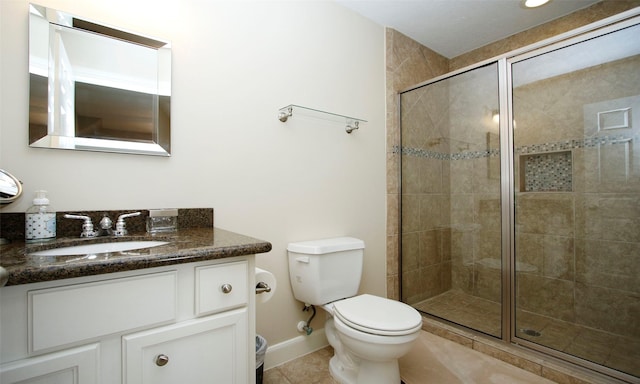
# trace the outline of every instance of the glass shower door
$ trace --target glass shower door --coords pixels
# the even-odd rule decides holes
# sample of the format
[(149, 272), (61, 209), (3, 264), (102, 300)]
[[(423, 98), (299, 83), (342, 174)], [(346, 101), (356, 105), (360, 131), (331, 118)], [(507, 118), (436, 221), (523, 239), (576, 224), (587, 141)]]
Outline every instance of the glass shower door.
[(500, 173), (500, 140), (497, 116), (499, 112), (498, 81), (498, 63), (493, 63), (417, 87), (400, 94), (401, 120), (401, 208), (401, 300), (424, 312), (500, 338), (502, 330), (502, 292)]
[(629, 27), (562, 48), (521, 59), (516, 58), (512, 64), (514, 136), (516, 274), (515, 279), (515, 336), (540, 346), (572, 355), (635, 376), (640, 375), (640, 187), (640, 26)]

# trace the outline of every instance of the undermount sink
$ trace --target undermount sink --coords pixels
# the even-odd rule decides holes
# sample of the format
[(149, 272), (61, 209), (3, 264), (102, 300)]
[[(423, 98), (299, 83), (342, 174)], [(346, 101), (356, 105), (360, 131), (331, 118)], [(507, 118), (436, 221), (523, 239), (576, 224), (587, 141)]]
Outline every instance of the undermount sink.
[(91, 244), (56, 248), (30, 253), (33, 256), (65, 256), (80, 255), (104, 253), (127, 251), (160, 246), (168, 244), (168, 242), (160, 241), (126, 241), (122, 242), (115, 242)]

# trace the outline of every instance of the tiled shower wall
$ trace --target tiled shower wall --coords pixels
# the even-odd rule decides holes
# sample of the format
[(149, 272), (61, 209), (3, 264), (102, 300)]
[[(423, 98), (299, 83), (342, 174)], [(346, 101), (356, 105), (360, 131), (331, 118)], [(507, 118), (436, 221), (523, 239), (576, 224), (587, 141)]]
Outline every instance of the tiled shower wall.
[[(606, 0), (593, 6), (568, 16), (453, 59), (448, 60), (391, 29), (387, 29), (387, 174), (388, 196), (387, 210), (388, 214), (387, 269), (387, 285), (388, 297), (399, 299), (398, 263), (399, 205), (398, 149), (399, 141), (397, 92), (410, 86), (453, 70), (589, 23), (640, 5), (640, 1), (618, 1)], [(447, 241), (453, 236), (464, 236), (465, 228), (461, 228), (455, 233), (442, 220), (419, 229), (420, 233), (407, 240), (409, 244), (418, 244), (416, 249), (436, 247), (436, 257), (430, 260), (420, 260), (414, 250), (408, 250), (409, 256), (403, 264), (403, 272), (422, 276), (429, 281), (410, 287), (404, 286), (405, 296), (418, 300), (421, 288), (434, 291), (447, 289), (450, 284), (465, 284), (466, 273), (457, 274), (452, 267), (451, 279), (444, 276), (451, 265), (451, 255), (445, 250)], [(449, 180), (453, 172), (449, 172), (441, 159), (406, 160), (422, 162), (417, 168), (426, 180), (423, 185), (409, 185), (414, 182), (404, 180), (403, 188), (430, 188), (428, 195), (414, 198), (422, 201), (424, 207), (433, 207), (432, 202), (440, 200), (440, 208), (448, 209), (446, 185), (461, 186), (454, 180)], [(576, 248), (576, 244), (571, 244), (538, 238), (532, 242), (519, 239), (519, 251), (532, 257), (546, 246), (548, 250), (548, 267), (563, 260), (561, 256), (568, 247)], [(545, 203), (556, 214), (570, 217), (573, 211), (565, 212), (564, 208), (568, 204), (565, 194), (533, 194), (530, 199), (521, 199), (525, 207), (529, 202), (535, 207), (535, 201), (547, 196)], [(481, 284), (476, 286), (476, 294), (496, 300), (499, 289), (499, 278), (487, 275), (487, 279), (477, 279)], [(496, 167), (486, 158), (458, 160), (452, 167), (484, 169), (488, 172)], [(494, 211), (499, 202), (497, 196), (487, 195), (486, 199), (477, 199), (476, 210)], [(544, 302), (544, 298), (532, 298), (528, 300), (523, 297), (520, 301), (522, 305), (549, 307)], [(526, 290), (527, 281), (535, 280), (536, 274), (523, 274), (520, 280), (522, 291)], [(547, 284), (563, 285), (563, 279), (556, 278)], [(424, 265), (439, 265), (432, 271), (425, 271)], [(497, 220), (493, 215), (480, 215), (487, 220)], [(417, 220), (424, 218), (431, 214), (417, 214)], [(487, 254), (493, 254), (496, 250), (484, 249)], [(432, 147), (442, 143), (427, 142)], [(463, 173), (455, 172), (456, 177), (463, 177)], [(533, 247), (534, 252), (525, 251), (529, 247)], [(486, 272), (491, 275), (492, 269), (487, 267)], [(439, 180), (444, 183), (439, 184), (432, 181)], [(487, 136), (487, 143), (493, 140)], [(589, 294), (583, 290), (577, 293)], [(543, 274), (544, 268), (537, 271)]]
[(451, 146), (451, 141), (440, 133), (448, 130), (450, 123), (449, 115), (440, 111), (448, 110), (449, 88), (438, 83), (427, 89), (422, 89), (404, 94), (402, 105), (402, 208), (402, 251), (402, 301), (413, 304), (451, 289), (451, 220), (449, 215), (451, 202), (451, 186), (448, 154)]
[(398, 92), (410, 86), (443, 74), (448, 71), (448, 60), (442, 56), (398, 32), (391, 29), (386, 30), (387, 94), (387, 144), (386, 148), (387, 158), (387, 297), (400, 300), (399, 271), (399, 192), (400, 188), (399, 155), (397, 149), (400, 145), (399, 112), (397, 96)]

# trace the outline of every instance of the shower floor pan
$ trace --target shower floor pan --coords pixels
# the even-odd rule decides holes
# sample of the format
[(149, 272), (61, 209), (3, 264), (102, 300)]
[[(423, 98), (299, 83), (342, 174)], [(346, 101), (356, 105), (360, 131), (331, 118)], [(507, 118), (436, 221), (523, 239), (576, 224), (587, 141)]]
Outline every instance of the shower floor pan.
[[(627, 337), (536, 314), (522, 310), (516, 310), (517, 326), (517, 336), (521, 338), (639, 377), (640, 373), (640, 339)], [(499, 337), (501, 333), (501, 307), (499, 303), (474, 296), (458, 290), (450, 290), (432, 298), (411, 305), (420, 311), (448, 320), (491, 335)]]

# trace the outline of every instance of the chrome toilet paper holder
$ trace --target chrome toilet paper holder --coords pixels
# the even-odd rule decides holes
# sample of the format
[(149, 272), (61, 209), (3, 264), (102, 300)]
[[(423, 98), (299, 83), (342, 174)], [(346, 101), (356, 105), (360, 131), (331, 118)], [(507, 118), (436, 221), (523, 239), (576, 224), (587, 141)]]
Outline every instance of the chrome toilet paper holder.
[(267, 293), (271, 292), (271, 288), (267, 283), (263, 282), (258, 282), (256, 285), (255, 289), (255, 293), (258, 294)]

